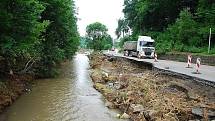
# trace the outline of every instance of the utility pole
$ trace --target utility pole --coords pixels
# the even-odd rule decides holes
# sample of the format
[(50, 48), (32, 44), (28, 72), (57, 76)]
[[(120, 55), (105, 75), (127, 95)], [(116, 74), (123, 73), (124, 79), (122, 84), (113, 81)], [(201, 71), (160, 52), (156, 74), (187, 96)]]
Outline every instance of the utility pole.
[(212, 34), (211, 30), (212, 31), (210, 27), (210, 31), (209, 40), (208, 53), (210, 53), (211, 41), (211, 32)]

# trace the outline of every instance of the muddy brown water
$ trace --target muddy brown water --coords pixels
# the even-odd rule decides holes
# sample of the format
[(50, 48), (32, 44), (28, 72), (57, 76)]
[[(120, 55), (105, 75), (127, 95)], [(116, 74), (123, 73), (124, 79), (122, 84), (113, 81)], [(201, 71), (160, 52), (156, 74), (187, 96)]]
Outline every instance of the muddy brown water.
[(119, 112), (115, 110), (111, 110), (105, 107), (104, 100), (103, 96), (93, 88), (93, 85), (90, 78), (88, 69), (89, 67), (89, 61), (86, 55), (80, 54), (75, 56), (72, 62), (71, 62), (65, 67), (65, 71), (69, 71), (69, 74), (65, 74), (65, 75), (59, 78), (55, 79), (50, 79), (38, 80), (33, 87), (31, 91), (23, 95), (11, 106), (7, 108), (7, 110), (0, 115), (0, 121), (120, 121), (115, 117)]

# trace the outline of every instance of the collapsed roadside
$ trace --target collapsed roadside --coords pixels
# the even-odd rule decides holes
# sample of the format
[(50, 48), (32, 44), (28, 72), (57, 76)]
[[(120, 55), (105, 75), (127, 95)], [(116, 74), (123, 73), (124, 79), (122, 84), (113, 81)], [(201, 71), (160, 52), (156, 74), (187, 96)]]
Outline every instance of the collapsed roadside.
[(106, 106), (110, 108), (119, 108), (124, 114), (118, 116), (121, 118), (129, 118), (136, 121), (148, 121), (152, 120), (161, 121), (174, 121), (181, 120), (179, 121), (196, 120), (211, 120), (215, 118), (215, 97), (214, 99), (215, 90), (213, 87), (209, 87), (201, 85), (191, 80), (180, 79), (172, 76), (164, 75), (158, 72), (153, 71), (146, 65), (140, 66), (134, 62), (129, 61), (125, 59), (119, 58), (109, 58), (102, 55), (102, 54), (95, 53), (90, 56), (91, 72), (91, 76), (94, 83), (94, 87), (99, 91), (106, 97), (107, 101)]

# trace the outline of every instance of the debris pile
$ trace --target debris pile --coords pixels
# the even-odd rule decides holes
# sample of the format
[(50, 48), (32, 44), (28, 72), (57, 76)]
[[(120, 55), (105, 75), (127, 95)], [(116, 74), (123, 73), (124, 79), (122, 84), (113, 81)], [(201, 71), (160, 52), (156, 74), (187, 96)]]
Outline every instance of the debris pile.
[(215, 119), (215, 89), (212, 87), (207, 87), (196, 83), (190, 80), (185, 80), (165, 75), (146, 69), (138, 68), (138, 66), (128, 61), (120, 59), (114, 59), (110, 61), (110, 59), (100, 54), (92, 54), (90, 58), (91, 70), (91, 76), (94, 83), (94, 87), (103, 94), (107, 101), (106, 106), (110, 108), (116, 108), (120, 109), (123, 113), (117, 117), (122, 118), (129, 118), (135, 121), (174, 121), (211, 120)]

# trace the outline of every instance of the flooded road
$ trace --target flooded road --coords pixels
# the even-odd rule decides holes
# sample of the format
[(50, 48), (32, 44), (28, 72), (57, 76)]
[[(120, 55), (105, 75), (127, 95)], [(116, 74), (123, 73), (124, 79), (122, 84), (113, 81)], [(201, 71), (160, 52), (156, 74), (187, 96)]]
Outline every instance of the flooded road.
[(89, 64), (87, 56), (81, 54), (77, 54), (79, 55), (75, 56), (73, 61), (68, 64), (64, 65), (64, 69), (67, 73), (60, 77), (56, 79), (52, 79), (38, 80), (35, 85), (33, 85), (32, 91), (23, 95), (11, 106), (0, 116), (0, 121), (116, 121), (120, 120), (116, 118), (117, 112), (114, 110), (110, 110), (104, 106), (104, 100), (101, 94), (94, 89), (89, 74), (88, 67), (89, 69)]

